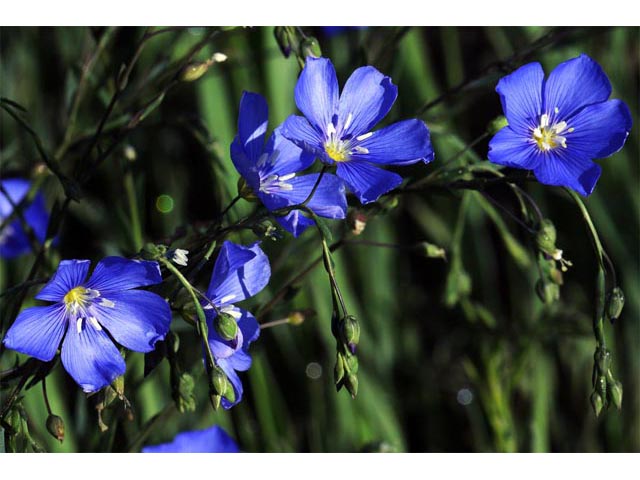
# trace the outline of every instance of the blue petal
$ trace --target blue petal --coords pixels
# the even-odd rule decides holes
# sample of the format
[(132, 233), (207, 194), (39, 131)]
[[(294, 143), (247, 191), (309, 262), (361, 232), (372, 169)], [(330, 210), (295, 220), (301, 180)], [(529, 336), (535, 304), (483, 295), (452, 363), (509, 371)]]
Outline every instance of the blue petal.
[(192, 431), (179, 433), (172, 442), (153, 446), (147, 446), (142, 449), (142, 453), (239, 453), (239, 448), (235, 441), (219, 426), (214, 426), (204, 430)]
[[(171, 311), (168, 303), (160, 296), (151, 292), (140, 290), (133, 290), (109, 293), (97, 299), (92, 307), (100, 324), (107, 329), (113, 338), (120, 344), (131, 350), (139, 352), (148, 352), (153, 350), (156, 342), (163, 339), (168, 331), (171, 320)], [(114, 306), (106, 306), (100, 303), (102, 299), (113, 302)]]
[(408, 165), (422, 160), (427, 163), (433, 160), (434, 155), (431, 143), (429, 130), (423, 121), (416, 119), (412, 119), (395, 123), (375, 132), (365, 140), (355, 143), (369, 152), (365, 154), (352, 154), (350, 158), (379, 164), (402, 165)]
[(64, 260), (60, 262), (57, 270), (53, 277), (35, 297), (37, 299), (57, 302), (61, 302), (66, 294), (71, 290), (76, 287), (84, 284), (90, 265), (90, 260)]
[(5, 218), (13, 212), (14, 208), (12, 204), (18, 205), (28, 192), (31, 184), (28, 180), (17, 178), (13, 178), (11, 179), (5, 179), (0, 182), (3, 188), (7, 193), (9, 198), (5, 197), (4, 193), (0, 192), (0, 218)]
[(260, 182), (256, 161), (249, 158), (242, 147), (238, 136), (236, 136), (233, 141), (230, 148), (230, 153), (232, 161), (236, 169), (247, 182), (250, 187), (255, 191), (259, 190)]
[(57, 305), (32, 307), (22, 310), (7, 332), (3, 343), (8, 348), (44, 361), (50, 361), (55, 355), (64, 334), (67, 324), (64, 305)]
[(0, 258), (11, 259), (32, 251), (29, 238), (23, 227), (20, 219), (17, 218), (5, 227), (0, 234), (0, 238), (2, 238), (0, 245)]
[(267, 130), (268, 122), (268, 108), (266, 100), (260, 94), (244, 91), (240, 101), (238, 125), (238, 135), (240, 143), (244, 150), (248, 158), (254, 162), (257, 162), (264, 148), (264, 138)]
[(283, 136), (291, 141), (304, 150), (319, 157), (324, 158), (326, 154), (323, 146), (324, 142), (324, 134), (314, 128), (305, 117), (290, 115), (282, 125), (280, 130)]
[[(392, 83), (391, 79), (370, 66), (357, 68), (347, 81), (340, 96), (338, 116), (339, 120), (338, 131), (342, 131), (341, 136), (350, 135), (355, 136), (367, 132), (381, 120), (389, 111), (397, 97), (397, 86)], [(351, 119), (345, 129), (345, 123), (349, 118), (351, 114)]]
[(377, 200), (379, 196), (399, 186), (402, 182), (402, 177), (392, 172), (386, 171), (374, 165), (359, 161), (353, 160), (352, 161), (339, 163), (337, 169), (337, 175), (345, 181), (352, 191), (359, 199), (361, 203), (366, 204)]
[(278, 127), (271, 136), (265, 149), (270, 155), (271, 161), (260, 171), (263, 177), (270, 175), (283, 175), (300, 172), (308, 168), (314, 162), (315, 156), (305, 151), (289, 140), (282, 135), (282, 127)]
[(125, 363), (117, 348), (107, 335), (104, 330), (97, 330), (85, 320), (79, 333), (75, 325), (70, 325), (62, 346), (61, 359), (66, 370), (82, 388), (86, 392), (94, 392), (112, 383), (115, 378), (125, 373), (126, 367)]
[(502, 78), (495, 89), (500, 96), (504, 113), (510, 126), (519, 133), (526, 134), (533, 128), (538, 125), (543, 106), (542, 95), (544, 76), (544, 72), (540, 63), (534, 62), (521, 67), (514, 72)]
[(601, 173), (601, 167), (593, 162), (588, 158), (567, 148), (568, 149), (555, 149), (545, 154), (542, 159), (539, 165), (534, 171), (534, 173), (539, 182), (547, 185), (562, 186), (569, 187), (584, 196), (587, 196), (591, 194)]
[[(217, 305), (220, 300), (226, 297), (231, 299), (224, 303), (235, 303), (255, 295), (267, 285), (270, 275), (270, 268), (268, 258), (260, 248), (257, 242), (248, 247), (235, 244), (229, 241), (225, 241), (218, 257), (207, 293), (208, 297)], [(220, 267), (217, 262), (223, 262)]]
[(586, 55), (582, 54), (578, 57), (559, 64), (550, 74), (545, 85), (545, 108), (549, 114), (557, 107), (559, 118), (566, 120), (583, 107), (592, 104), (606, 101), (611, 93), (611, 85), (606, 75), (598, 64)]
[(242, 382), (230, 362), (229, 358), (219, 359), (218, 366), (223, 370), (231, 384), (234, 390), (235, 396), (236, 397), (234, 402), (229, 402), (224, 396), (220, 402), (225, 409), (229, 409), (240, 402), (242, 400), (243, 392), (243, 387)]
[(115, 256), (105, 258), (99, 262), (86, 286), (88, 287), (97, 290), (101, 293), (125, 290), (162, 283), (162, 278), (158, 263), (154, 261), (136, 260), (131, 260)]
[(620, 150), (624, 145), (632, 126), (632, 119), (629, 109), (625, 103), (619, 100), (612, 100), (592, 105), (586, 107), (570, 120), (569, 126), (575, 130), (565, 135), (567, 140), (567, 148), (574, 152), (579, 152), (586, 157), (592, 158), (602, 158), (610, 156)]
[(323, 58), (317, 58), (307, 57), (306, 63), (295, 87), (295, 100), (298, 107), (309, 121), (313, 125), (321, 131), (325, 131), (337, 112), (339, 89), (335, 70), (330, 60)]
[(542, 159), (543, 155), (535, 143), (531, 143), (531, 137), (526, 137), (516, 132), (509, 127), (504, 127), (490, 141), (489, 145), (488, 160), (494, 163), (511, 167), (531, 170), (536, 168)]
[[(242, 333), (244, 338), (243, 349), (247, 349), (250, 343), (254, 341), (259, 337), (260, 333), (260, 328), (259, 324), (254, 316), (249, 312), (242, 309), (238, 309), (241, 311), (242, 315), (238, 320), (238, 326)], [(240, 366), (235, 369), (241, 370)]]
[(307, 228), (312, 226), (316, 223), (304, 214), (301, 210), (293, 210), (286, 215), (281, 217), (276, 217), (276, 219), (281, 226), (296, 238), (302, 234)]
[[(346, 217), (347, 204), (345, 194), (345, 188), (341, 179), (331, 174), (325, 173), (311, 199), (307, 205), (317, 214), (326, 218), (341, 219)], [(285, 182), (294, 187), (290, 190), (280, 190), (276, 193), (270, 195), (266, 194), (260, 195), (269, 210), (300, 204), (307, 199), (318, 179), (320, 173), (314, 173), (293, 178)]]

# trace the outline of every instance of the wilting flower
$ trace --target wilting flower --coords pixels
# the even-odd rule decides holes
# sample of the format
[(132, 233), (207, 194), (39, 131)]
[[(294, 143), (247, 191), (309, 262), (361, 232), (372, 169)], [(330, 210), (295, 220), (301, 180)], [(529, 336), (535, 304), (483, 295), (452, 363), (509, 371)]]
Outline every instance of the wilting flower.
[(204, 430), (191, 431), (179, 433), (172, 442), (151, 446), (144, 447), (141, 453), (239, 453), (239, 448), (235, 441), (220, 427), (216, 425)]
[[(314, 160), (313, 156), (306, 153), (282, 136), (279, 128), (275, 130), (265, 145), (264, 140), (267, 129), (268, 117), (268, 109), (266, 101), (260, 94), (244, 92), (241, 99), (238, 123), (238, 133), (231, 146), (231, 158), (236, 168), (251, 189), (253, 194), (257, 195), (269, 210), (274, 210), (304, 202), (311, 192), (318, 179), (318, 173), (300, 176), (296, 175), (310, 166)], [(307, 206), (319, 216), (334, 219), (345, 218), (347, 208), (344, 187), (341, 181), (332, 174), (324, 174), (313, 196)], [(293, 210), (283, 217), (278, 217), (278, 221), (295, 236), (301, 234), (308, 226), (313, 225), (313, 220), (306, 218), (300, 210)]]
[[(0, 232), (0, 257), (11, 259), (31, 250), (30, 243), (28, 235), (19, 216), (16, 216), (14, 220), (3, 228)], [(31, 185), (28, 180), (15, 178), (0, 181), (2, 188), (8, 195), (9, 199), (0, 190), (0, 223), (14, 212), (14, 205), (18, 205), (28, 193)], [(23, 209), (23, 218), (32, 229), (36, 239), (41, 243), (45, 239), (49, 216), (45, 206), (45, 201), (42, 193), (37, 193), (32, 202)]]
[(53, 360), (62, 340), (61, 358), (63, 366), (85, 392), (97, 391), (125, 372), (125, 363), (112, 338), (121, 345), (133, 351), (146, 352), (153, 350), (156, 342), (164, 338), (169, 328), (171, 313), (168, 303), (157, 294), (135, 288), (156, 284), (162, 281), (158, 264), (152, 261), (130, 260), (118, 257), (107, 257), (100, 261), (88, 280), (89, 260), (65, 260), (61, 262), (56, 273), (35, 298), (41, 300), (55, 302), (51, 305), (32, 307), (22, 310), (4, 338), (5, 346), (43, 361)]
[(295, 88), (295, 102), (305, 117), (291, 115), (282, 126), (282, 134), (308, 152), (317, 156), (329, 165), (337, 164), (337, 175), (342, 178), (363, 204), (374, 201), (383, 194), (399, 186), (403, 178), (395, 173), (381, 169), (381, 165), (408, 165), (419, 161), (430, 162), (434, 157), (428, 128), (422, 120), (414, 119), (401, 121), (376, 131), (370, 131), (389, 111), (397, 96), (397, 88), (390, 79), (371, 66), (356, 69), (346, 83), (340, 96), (336, 73), (331, 61), (325, 58), (308, 58)]
[(583, 195), (590, 195), (601, 173), (601, 167), (591, 160), (607, 157), (622, 149), (632, 125), (631, 115), (626, 104), (618, 99), (608, 100), (612, 90), (609, 80), (599, 65), (585, 54), (558, 65), (545, 81), (543, 67), (538, 63), (527, 64), (500, 80), (496, 89), (500, 96), (504, 112), (509, 125), (498, 132), (490, 142), (488, 158), (492, 162), (511, 167), (533, 170), (536, 177), (543, 184), (569, 187)]
[[(208, 341), (214, 357), (218, 365), (226, 374), (234, 389), (235, 401), (230, 403), (226, 398), (222, 398), (222, 405), (227, 409), (241, 401), (243, 390), (242, 383), (236, 371), (245, 371), (250, 368), (251, 358), (248, 352), (249, 344), (258, 338), (260, 331), (258, 322), (252, 314), (235, 306), (235, 303), (254, 296), (266, 286), (270, 277), (270, 267), (268, 259), (257, 243), (247, 247), (225, 241), (218, 255), (207, 292), (207, 298), (213, 305), (207, 302), (203, 304), (208, 324)], [(216, 328), (219, 314), (231, 316), (238, 324), (234, 337), (226, 340)]]

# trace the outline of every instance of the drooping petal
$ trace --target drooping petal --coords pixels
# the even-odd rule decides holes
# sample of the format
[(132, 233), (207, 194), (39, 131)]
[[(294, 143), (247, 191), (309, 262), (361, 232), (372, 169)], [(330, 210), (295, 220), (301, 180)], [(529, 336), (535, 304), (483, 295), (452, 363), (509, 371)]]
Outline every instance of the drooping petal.
[(64, 367), (85, 392), (94, 392), (113, 382), (117, 376), (124, 374), (126, 367), (125, 363), (117, 348), (108, 336), (104, 330), (98, 330), (85, 320), (80, 331), (73, 324), (69, 326), (62, 347), (61, 357)]
[(550, 74), (546, 82), (544, 92), (545, 108), (550, 115), (557, 108), (557, 117), (566, 120), (582, 108), (588, 105), (606, 101), (611, 93), (611, 85), (606, 75), (598, 64), (586, 55), (582, 54), (578, 57), (559, 64)]
[(210, 285), (207, 291), (209, 298), (216, 304), (222, 300), (226, 303), (235, 303), (255, 295), (267, 285), (270, 275), (270, 268), (268, 258), (260, 248), (257, 242), (248, 247), (235, 244), (225, 240), (218, 259), (222, 258), (225, 263), (219, 268), (217, 259)]
[(56, 304), (56, 305), (32, 307), (22, 310), (7, 332), (3, 343), (8, 348), (44, 361), (50, 361), (55, 355), (64, 334), (67, 324), (64, 305)]
[(242, 382), (229, 360), (234, 357), (227, 358), (221, 359), (217, 363), (226, 375), (232, 386), (236, 397), (234, 402), (230, 402), (223, 396), (220, 402), (225, 409), (229, 409), (240, 402), (242, 400), (243, 392), (243, 387)]
[(321, 158), (325, 156), (325, 151), (323, 147), (324, 139), (324, 134), (314, 128), (305, 117), (290, 115), (282, 125), (280, 131), (283, 136), (304, 150)]
[(530, 128), (537, 126), (543, 105), (542, 96), (544, 77), (544, 72), (540, 63), (534, 62), (521, 67), (509, 75), (502, 78), (498, 83), (496, 90), (500, 97), (504, 113), (511, 127), (518, 133), (526, 134)]
[(179, 433), (172, 442), (153, 446), (147, 446), (142, 449), (142, 453), (239, 453), (239, 448), (235, 441), (220, 427), (216, 425), (204, 430), (192, 431)]
[(90, 264), (90, 260), (62, 260), (59, 264), (58, 268), (53, 277), (35, 297), (37, 299), (57, 302), (61, 302), (66, 294), (71, 290), (76, 287), (84, 284), (86, 279)]
[(562, 186), (569, 187), (584, 196), (587, 196), (591, 194), (601, 173), (601, 167), (586, 157), (567, 148), (568, 149), (555, 149), (545, 154), (538, 166), (534, 169), (534, 173), (539, 182), (547, 185)]
[(501, 165), (517, 168), (533, 170), (538, 166), (543, 157), (543, 155), (535, 143), (532, 143), (529, 138), (519, 134), (509, 127), (504, 127), (491, 139), (489, 146), (488, 159), (492, 162)]
[(397, 86), (393, 84), (390, 78), (384, 75), (372, 66), (365, 66), (355, 70), (347, 81), (340, 96), (338, 114), (339, 122), (338, 131), (342, 131), (341, 136), (350, 135), (356, 136), (370, 131), (389, 111), (397, 97)]
[(380, 164), (399, 165), (408, 165), (422, 160), (427, 163), (433, 160), (434, 154), (431, 143), (429, 130), (423, 121), (416, 119), (412, 119), (394, 123), (380, 130), (373, 132), (368, 137), (356, 143), (361, 149), (365, 149), (369, 153), (355, 153), (350, 156), (354, 159)]
[(138, 260), (132, 260), (115, 256), (111, 256), (101, 260), (96, 267), (90, 279), (87, 283), (87, 287), (93, 289), (98, 290), (102, 295), (105, 292), (119, 291), (157, 284), (162, 282), (162, 279), (158, 263), (154, 261)]
[(265, 150), (270, 156), (270, 161), (261, 171), (263, 177), (270, 175), (283, 175), (300, 172), (306, 169), (312, 164), (315, 159), (314, 155), (302, 149), (282, 135), (282, 126), (276, 129), (270, 137)]
[(307, 57), (305, 65), (296, 85), (294, 93), (296, 104), (300, 110), (314, 126), (322, 131), (326, 130), (333, 117), (337, 112), (339, 88), (335, 70), (330, 60), (325, 58), (317, 58)]
[(337, 169), (337, 175), (344, 180), (354, 194), (359, 198), (360, 202), (364, 204), (372, 202), (378, 199), (380, 195), (392, 190), (397, 187), (402, 183), (402, 177), (392, 172), (386, 171), (372, 164), (355, 160), (339, 163)]
[(240, 102), (238, 124), (238, 135), (240, 143), (250, 161), (257, 162), (264, 148), (264, 140), (268, 124), (268, 107), (265, 98), (260, 94), (245, 91), (242, 95)]
[(92, 308), (99, 323), (108, 330), (112, 337), (120, 344), (131, 350), (139, 352), (148, 352), (153, 350), (156, 342), (163, 339), (168, 331), (171, 320), (171, 311), (168, 303), (159, 295), (143, 290), (131, 290), (110, 293), (96, 300)]
[(574, 128), (572, 132), (566, 134), (567, 149), (593, 159), (607, 157), (619, 151), (624, 145), (632, 126), (632, 119), (628, 106), (623, 102), (617, 99), (588, 106), (571, 119), (569, 127)]
[(258, 172), (256, 161), (250, 159), (242, 147), (238, 136), (236, 136), (233, 141), (230, 148), (230, 153), (232, 161), (236, 169), (247, 182), (248, 185), (255, 191), (259, 190), (260, 182), (260, 178)]

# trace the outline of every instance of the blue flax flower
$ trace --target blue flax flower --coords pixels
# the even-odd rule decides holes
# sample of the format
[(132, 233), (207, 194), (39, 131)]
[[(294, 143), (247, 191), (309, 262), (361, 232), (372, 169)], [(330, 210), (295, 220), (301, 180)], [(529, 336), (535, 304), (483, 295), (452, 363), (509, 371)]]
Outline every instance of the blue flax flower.
[(533, 170), (536, 177), (542, 184), (568, 187), (585, 196), (591, 194), (601, 173), (601, 167), (591, 160), (607, 157), (622, 149), (632, 125), (631, 115), (625, 103), (619, 100), (608, 100), (612, 90), (609, 80), (599, 65), (585, 54), (558, 65), (545, 81), (543, 67), (538, 63), (527, 64), (500, 80), (496, 88), (500, 96), (504, 113), (510, 125), (498, 132), (490, 142), (488, 157), (491, 162), (511, 167)]
[(204, 430), (190, 431), (179, 433), (172, 442), (151, 446), (144, 447), (141, 453), (239, 453), (239, 448), (235, 441), (220, 427), (216, 425)]
[[(4, 227), (0, 232), (0, 257), (8, 259), (14, 258), (31, 250), (29, 238), (23, 227), (21, 219), (17, 216), (13, 221)], [(14, 205), (18, 205), (28, 193), (31, 185), (28, 180), (17, 178), (1, 180), (2, 189), (8, 194), (8, 199), (0, 190), (0, 223), (13, 213)], [(43, 195), (39, 192), (33, 200), (23, 211), (24, 220), (32, 229), (36, 239), (42, 243), (45, 239), (49, 216), (47, 212)]]
[[(267, 101), (259, 94), (244, 91), (241, 99), (238, 126), (238, 133), (231, 146), (231, 158), (236, 168), (252, 190), (269, 210), (273, 210), (301, 203), (305, 201), (316, 183), (319, 173), (297, 176), (298, 172), (305, 170), (313, 163), (315, 157), (306, 153), (282, 136), (279, 129), (275, 130), (265, 145), (264, 140), (267, 129), (268, 117)], [(334, 219), (344, 219), (347, 210), (344, 185), (335, 175), (325, 174), (307, 206), (319, 216)], [(277, 218), (282, 226), (296, 237), (312, 224), (312, 220), (304, 216), (300, 210), (293, 210), (285, 216)]]
[(61, 357), (63, 366), (85, 392), (97, 391), (125, 372), (125, 362), (113, 340), (132, 351), (145, 352), (153, 351), (156, 341), (163, 339), (169, 328), (171, 313), (168, 303), (156, 293), (134, 289), (162, 282), (159, 266), (156, 262), (124, 259), (119, 257), (106, 257), (98, 263), (91, 276), (87, 279), (90, 260), (65, 260), (61, 262), (54, 276), (34, 298), (55, 303), (51, 305), (30, 307), (22, 310), (5, 336), (4, 343), (7, 347), (43, 361), (53, 360), (62, 340)]
[(399, 186), (403, 179), (400, 175), (381, 169), (381, 165), (408, 165), (419, 161), (430, 162), (434, 157), (428, 128), (422, 120), (412, 119), (398, 122), (376, 131), (370, 131), (389, 111), (397, 96), (397, 88), (390, 79), (371, 66), (357, 68), (347, 81), (340, 96), (336, 73), (330, 59), (308, 57), (295, 89), (296, 104), (305, 117), (292, 115), (283, 123), (282, 134), (305, 150), (313, 154), (329, 165), (337, 164), (337, 173), (364, 204), (377, 200), (379, 196)]
[[(238, 403), (242, 397), (243, 389), (241, 381), (236, 371), (245, 371), (250, 368), (251, 358), (248, 352), (249, 344), (258, 338), (260, 331), (258, 322), (252, 314), (235, 306), (235, 303), (254, 296), (266, 286), (270, 277), (270, 267), (268, 259), (257, 243), (247, 247), (225, 241), (218, 255), (207, 292), (207, 297), (216, 307), (204, 302), (204, 308), (208, 324), (208, 341), (217, 364), (226, 374), (234, 389), (236, 400), (232, 403), (223, 397), (222, 406), (227, 409)], [(225, 340), (217, 332), (213, 325), (218, 311), (231, 315), (237, 321), (238, 329), (236, 339)]]

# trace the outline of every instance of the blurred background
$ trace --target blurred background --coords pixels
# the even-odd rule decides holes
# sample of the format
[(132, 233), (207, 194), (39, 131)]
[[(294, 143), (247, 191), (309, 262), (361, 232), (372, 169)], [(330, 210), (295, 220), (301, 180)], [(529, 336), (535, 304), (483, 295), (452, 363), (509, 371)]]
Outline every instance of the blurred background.
[[(197, 410), (180, 414), (172, 408), (168, 361), (164, 360), (144, 380), (144, 355), (128, 353), (125, 392), (132, 409), (116, 399), (103, 414), (108, 431), (99, 430), (95, 396), (87, 398), (58, 364), (46, 382), (52, 409), (66, 421), (66, 436), (60, 444), (45, 429), (47, 412), (39, 385), (26, 391), (21, 401), (33, 439), (48, 452), (117, 451), (168, 441), (178, 432), (220, 424), (249, 452), (349, 452), (640, 451), (639, 142), (638, 130), (640, 35), (638, 28), (385, 28), (304, 27), (293, 30), (299, 38), (315, 37), (313, 45), (335, 64), (341, 86), (356, 67), (373, 64), (399, 86), (398, 100), (380, 126), (417, 115), (430, 125), (436, 161), (399, 169), (403, 176), (418, 180), (443, 167), (486, 162), (489, 123), (503, 112), (494, 89), (498, 79), (526, 62), (540, 61), (548, 74), (558, 63), (585, 52), (601, 65), (613, 84), (613, 97), (627, 102), (635, 123), (623, 151), (599, 162), (604, 171), (595, 191), (585, 202), (626, 295), (625, 309), (616, 323), (604, 326), (615, 374), (625, 387), (622, 409), (610, 408), (596, 419), (589, 401), (595, 341), (592, 330), (597, 263), (581, 213), (564, 190), (528, 182), (523, 187), (558, 230), (557, 246), (574, 265), (565, 273), (559, 301), (547, 306), (536, 295), (537, 259), (532, 233), (519, 223), (517, 205), (504, 186), (489, 187), (485, 193), (440, 187), (386, 198), (376, 215), (367, 210), (367, 229), (335, 252), (336, 270), (348, 307), (361, 323), (359, 393), (355, 399), (333, 387), (335, 343), (330, 331), (331, 297), (325, 271), (318, 266), (287, 290), (285, 299), (259, 319), (265, 322), (285, 318), (294, 310), (311, 309), (302, 325), (267, 328), (252, 346), (253, 366), (242, 376), (246, 397), (233, 410), (213, 412), (208, 402), (206, 376), (196, 376)], [(0, 33), (0, 95), (26, 108), (25, 117), (45, 150), (56, 157), (67, 176), (82, 168), (80, 161), (117, 89), (118, 73), (138, 54), (137, 61), (106, 123), (95, 156), (107, 153), (62, 220), (58, 243), (48, 254), (40, 276), (50, 276), (60, 259), (136, 254), (146, 241), (167, 241), (182, 229), (210, 221), (236, 196), (238, 175), (229, 158), (229, 146), (236, 132), (237, 110), (243, 89), (262, 93), (270, 104), (270, 130), (296, 111), (293, 91), (300, 68), (295, 52), (285, 59), (271, 27), (227, 29), (179, 27), (151, 37), (140, 49), (143, 28), (1, 28)], [(32, 135), (3, 110), (0, 114), (0, 169), (2, 178), (23, 177), (38, 181), (51, 209), (65, 198), (60, 183), (43, 165)], [(262, 240), (274, 270), (269, 287), (244, 305), (255, 313), (322, 252), (316, 231), (310, 230), (298, 239)], [(198, 364), (201, 349), (193, 328), (176, 314), (171, 328), (180, 338), (179, 360), (186, 368)], [(0, 260), (0, 291), (25, 281), (35, 258), (29, 254), (10, 261)], [(218, 51), (228, 56), (195, 81), (173, 81), (184, 60), (205, 61)], [(446, 249), (448, 260), (423, 257), (408, 247), (426, 241)], [(1, 297), (2, 337), (13, 320), (12, 294)], [(229, 212), (232, 220), (250, 213), (256, 205), (241, 201)], [(1, 350), (0, 370), (10, 369), (17, 361), (14, 352)], [(347, 222), (332, 222), (335, 239), (351, 229)], [(209, 263), (197, 280), (204, 290), (213, 266)], [(257, 238), (250, 230), (232, 237), (247, 244)], [(37, 286), (29, 291), (24, 306), (32, 305)], [(374, 246), (372, 242), (392, 244), (397, 248)], [(2, 405), (9, 390), (1, 389)], [(189, 248), (179, 239), (173, 246)]]

